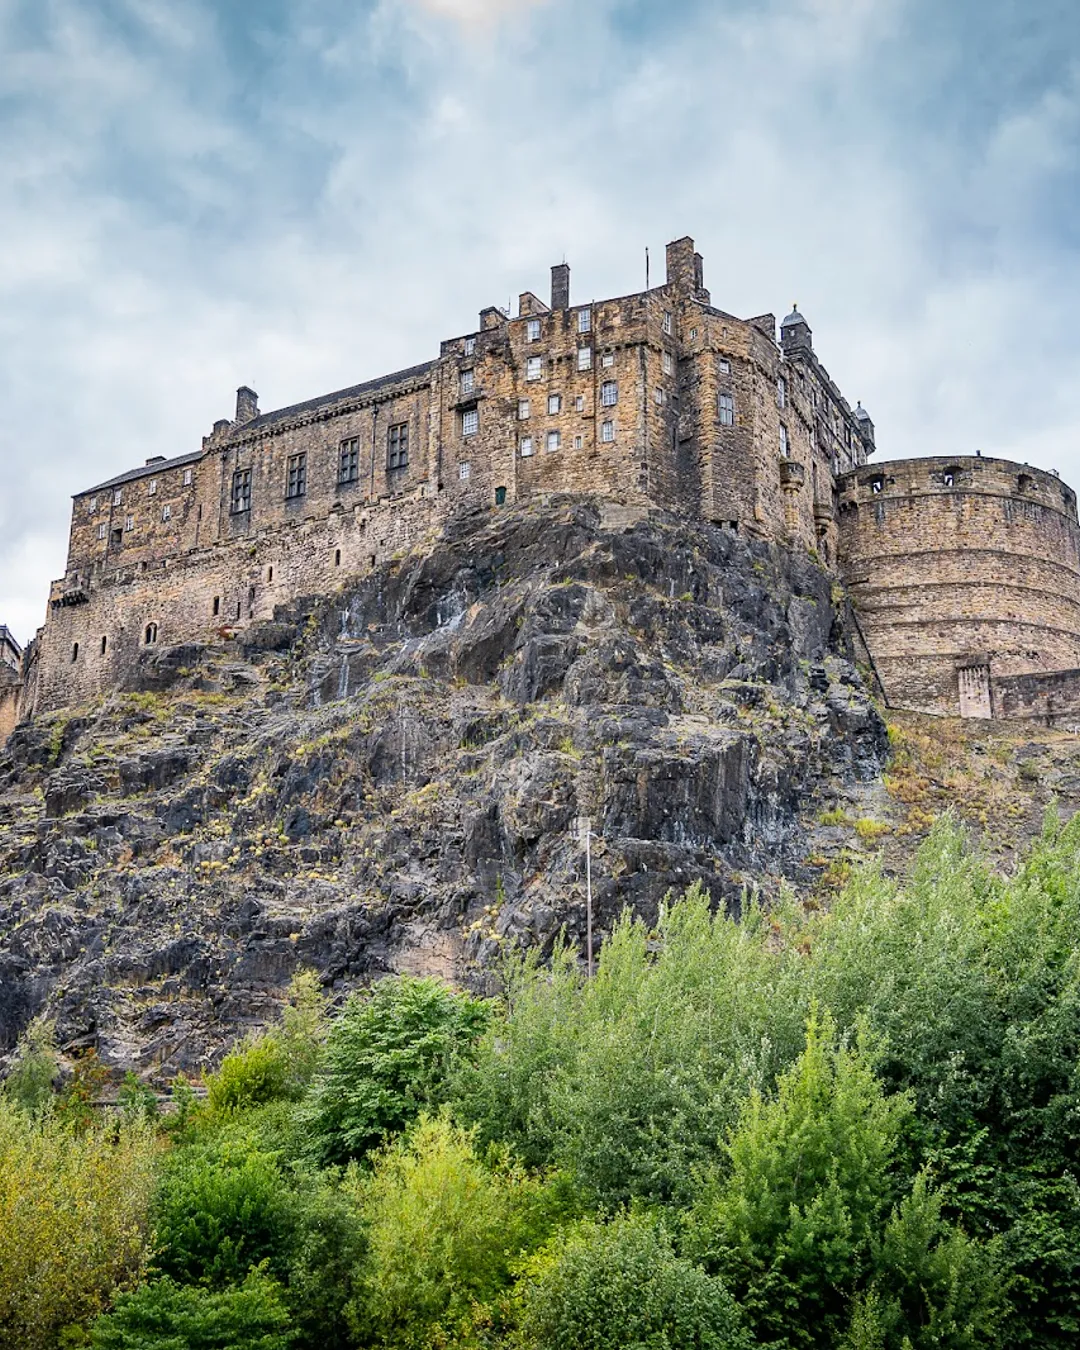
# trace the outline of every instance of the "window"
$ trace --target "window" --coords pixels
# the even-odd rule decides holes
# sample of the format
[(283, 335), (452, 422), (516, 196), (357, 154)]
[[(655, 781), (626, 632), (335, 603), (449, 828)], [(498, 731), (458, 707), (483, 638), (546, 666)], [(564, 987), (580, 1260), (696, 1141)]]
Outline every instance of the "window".
[(502, 506), (505, 504), (507, 495), (507, 488), (501, 485), (496, 487), (495, 492), (495, 502), (496, 506)]
[(122, 490), (118, 489), (113, 492), (113, 507), (122, 505)]
[(270, 565), (267, 570), (267, 582), (273, 582), (274, 576), (274, 569), (272, 565)]
[(529, 319), (527, 325), (527, 338), (530, 342), (539, 340), (541, 336), (541, 324), (539, 319)]
[(171, 504), (166, 504), (162, 506), (161, 516), (162, 522), (168, 522), (171, 517)]
[(100, 541), (106, 539), (107, 529), (107, 525), (103, 522), (98, 525), (97, 537)]
[(463, 413), (462, 422), (462, 434), (465, 436), (475, 435), (478, 431), (479, 423), (479, 414), (477, 409), (471, 409)]
[(158, 625), (152, 621), (146, 627), (144, 633), (144, 640), (146, 645), (152, 645), (157, 642), (158, 634)]
[(578, 318), (578, 333), (585, 333), (591, 331), (591, 309), (587, 308), (583, 308), (578, 311), (577, 320)]
[(471, 368), (460, 372), (460, 393), (463, 395), (471, 393), (474, 388), (474, 372)]
[(553, 451), (560, 448), (561, 440), (561, 433), (557, 430), (552, 430), (547, 433), (546, 440), (546, 450)]
[(562, 402), (560, 394), (553, 394), (548, 396), (547, 405), (547, 411), (549, 415), (556, 415), (561, 412)]
[(531, 436), (521, 437), (519, 444), (520, 453), (521, 457), (531, 457), (534, 453), (533, 444), (533, 440)]
[(590, 370), (592, 366), (592, 351), (591, 347), (579, 347), (577, 355), (577, 369), (580, 371)]
[(476, 342), (474, 337), (467, 337), (464, 341), (464, 354), (466, 357), (474, 355)]
[(884, 477), (879, 475), (874, 477), (870, 481), (871, 493), (878, 494), (882, 492), (884, 487)]
[(603, 368), (611, 368), (614, 364), (614, 353), (610, 352), (606, 352), (602, 354), (601, 363)]
[(408, 465), (408, 457), (409, 447), (407, 423), (400, 423), (389, 426), (387, 434), (387, 470), (394, 470), (405, 469)]
[(575, 397), (575, 410), (579, 412), (584, 412), (585, 401), (583, 396), (580, 395)]
[(96, 512), (98, 504), (98, 500), (96, 496), (89, 499), (88, 508), (90, 513)]
[(673, 331), (673, 315), (671, 311), (665, 311), (663, 316), (662, 327), (664, 334), (671, 335)]
[(529, 420), (531, 409), (529, 399), (520, 399), (518, 402), (518, 420)]
[(134, 516), (129, 514), (125, 519), (125, 532), (131, 532), (134, 530)]
[(727, 358), (720, 358), (718, 361), (718, 371), (722, 374), (729, 374), (731, 369), (730, 362)]
[(193, 470), (189, 468), (184, 471), (183, 478), (183, 486), (191, 486), (193, 482)]
[(251, 491), (252, 473), (251, 469), (241, 469), (233, 473), (230, 503), (230, 510), (232, 514), (238, 514), (249, 510), (251, 505)]
[(786, 406), (787, 392), (787, 385), (784, 377), (780, 377), (777, 382), (777, 392), (778, 406), (783, 409)]
[(71, 659), (72, 663), (77, 662), (79, 653), (79, 646), (78, 642), (75, 642), (72, 647), (72, 652)]
[(698, 331), (696, 327), (692, 327), (690, 330), (689, 335), (691, 341), (696, 340), (698, 335)]
[(605, 381), (601, 386), (601, 405), (607, 407), (617, 405), (618, 397), (618, 389), (617, 382), (613, 381)]
[(539, 381), (542, 377), (542, 357), (529, 357), (526, 363), (526, 381)]
[(669, 350), (664, 350), (662, 354), (662, 367), (664, 375), (671, 375), (674, 371), (674, 360), (673, 355)]
[(579, 434), (580, 435), (575, 435), (573, 444), (575, 449), (583, 449), (583, 436)]
[(615, 438), (614, 422), (610, 420), (606, 420), (601, 423), (601, 441), (607, 443), (613, 442)]
[(123, 536), (123, 532), (121, 528), (116, 528), (111, 531), (111, 544), (114, 546), (118, 546), (122, 545)]
[(356, 482), (359, 476), (359, 438), (350, 438), (341, 442), (339, 452), (339, 483), (344, 484)]
[(153, 479), (149, 481), (148, 488), (148, 495), (152, 496), (156, 495), (158, 487), (158, 480)]
[(105, 655), (107, 651), (107, 646), (108, 642), (107, 635), (103, 635), (100, 644), (100, 654)]
[(469, 462), (463, 462), (459, 464), (459, 480), (464, 481), (470, 479), (471, 470), (471, 466)]
[(665, 402), (665, 392), (663, 388), (657, 387), (654, 392), (654, 400), (657, 405), (663, 406)]
[(341, 563), (341, 552), (340, 548), (335, 549), (334, 562), (334, 567), (340, 567)]
[(288, 457), (287, 465), (286, 499), (296, 499), (306, 495), (306, 451)]
[(220, 597), (216, 596), (213, 598), (212, 611), (213, 616), (218, 616), (220, 613)]
[(734, 426), (734, 404), (733, 395), (722, 393), (718, 395), (718, 413), (720, 426)]
[(787, 458), (789, 454), (789, 446), (787, 430), (785, 426), (780, 425), (780, 453), (782, 457)]
[(949, 471), (945, 471), (942, 476), (944, 486), (949, 487), (954, 486), (954, 477), (953, 473)]

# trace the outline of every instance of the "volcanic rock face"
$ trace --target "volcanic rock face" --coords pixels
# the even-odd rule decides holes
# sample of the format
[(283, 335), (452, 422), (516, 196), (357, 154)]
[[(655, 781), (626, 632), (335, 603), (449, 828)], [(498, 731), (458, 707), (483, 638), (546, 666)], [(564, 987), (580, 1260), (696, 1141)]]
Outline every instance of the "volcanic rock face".
[(574, 817), (592, 818), (594, 901), (599, 936), (626, 904), (651, 917), (667, 891), (701, 879), (718, 903), (736, 905), (745, 887), (805, 878), (807, 814), (846, 784), (877, 777), (885, 752), (885, 730), (852, 663), (845, 609), (813, 560), (703, 525), (581, 502), (480, 516), (427, 550), (278, 616), (229, 648), (158, 651), (105, 705), (18, 728), (0, 758), (0, 1046), (8, 1049), (32, 1014), (50, 1009), (66, 1047), (95, 1046), (105, 1060), (168, 1072), (201, 1066), (219, 1045), (267, 1017), (296, 967), (311, 964), (338, 991), (393, 970), (434, 971), (484, 988), (507, 942), (549, 945), (560, 930), (583, 939), (585, 878)]

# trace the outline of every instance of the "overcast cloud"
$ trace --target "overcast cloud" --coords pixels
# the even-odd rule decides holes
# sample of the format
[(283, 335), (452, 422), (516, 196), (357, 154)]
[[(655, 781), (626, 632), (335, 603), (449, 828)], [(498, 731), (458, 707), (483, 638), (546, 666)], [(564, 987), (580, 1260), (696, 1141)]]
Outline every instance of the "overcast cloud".
[(1054, 467), (1079, 487), (1080, 289), (1080, 5), (1068, 0), (343, 0), (0, 0), (0, 615), (25, 641), (43, 619), (49, 579), (63, 574), (70, 494), (153, 456), (192, 451), (216, 418), (231, 415), (235, 386), (251, 383), (267, 410), (431, 357), (440, 338), (472, 329), (479, 308), (546, 285), (548, 265), (567, 257), (578, 298), (620, 294), (641, 286), (646, 244), (660, 270), (664, 242), (688, 232), (699, 242), (715, 304), (745, 316), (798, 303), (814, 328), (816, 348), (844, 391), (873, 412), (882, 457), (981, 450)]

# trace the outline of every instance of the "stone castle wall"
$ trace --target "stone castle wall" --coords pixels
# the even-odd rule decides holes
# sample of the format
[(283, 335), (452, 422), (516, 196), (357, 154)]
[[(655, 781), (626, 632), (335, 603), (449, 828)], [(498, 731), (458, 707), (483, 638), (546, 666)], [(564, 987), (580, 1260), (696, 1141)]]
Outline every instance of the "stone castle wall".
[(1053, 474), (998, 459), (931, 457), (864, 467), (842, 477), (838, 485), (840, 566), (890, 705), (932, 712), (991, 716), (993, 683), (1001, 678), (1080, 668), (1080, 535), (1075, 494)]

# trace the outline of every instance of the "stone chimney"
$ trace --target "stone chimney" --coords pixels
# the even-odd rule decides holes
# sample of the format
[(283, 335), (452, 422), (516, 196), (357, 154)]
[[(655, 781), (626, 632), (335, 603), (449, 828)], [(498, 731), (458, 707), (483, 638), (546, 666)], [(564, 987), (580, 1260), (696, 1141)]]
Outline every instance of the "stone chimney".
[(242, 386), (237, 390), (235, 424), (240, 425), (251, 421), (259, 416), (258, 399), (257, 393), (247, 386)]
[(557, 310), (570, 308), (570, 268), (568, 264), (562, 263), (551, 268), (551, 310)]
[(691, 296), (708, 304), (711, 297), (703, 285), (703, 256), (695, 251), (692, 237), (685, 237), (666, 245), (666, 281), (677, 293)]

